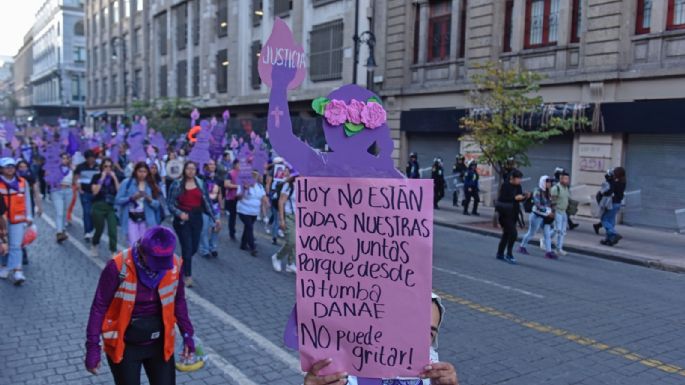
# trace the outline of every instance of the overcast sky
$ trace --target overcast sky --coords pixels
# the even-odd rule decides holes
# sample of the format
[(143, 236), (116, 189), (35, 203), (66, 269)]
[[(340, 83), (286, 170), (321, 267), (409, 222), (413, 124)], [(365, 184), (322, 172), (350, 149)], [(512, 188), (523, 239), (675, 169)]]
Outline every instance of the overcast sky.
[(23, 43), (23, 39), (25, 35), (31, 27), (35, 19), (35, 14), (45, 0), (0, 0), (0, 56), (14, 56)]

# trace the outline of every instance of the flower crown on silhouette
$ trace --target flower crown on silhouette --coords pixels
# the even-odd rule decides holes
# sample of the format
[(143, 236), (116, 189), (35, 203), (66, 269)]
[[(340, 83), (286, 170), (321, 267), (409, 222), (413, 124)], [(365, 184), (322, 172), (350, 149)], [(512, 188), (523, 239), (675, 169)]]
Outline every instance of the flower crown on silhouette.
[(313, 100), (312, 107), (317, 114), (322, 115), (331, 126), (337, 126), (344, 125), (344, 129), (346, 136), (350, 137), (355, 135), (361, 133), (364, 128), (371, 129), (375, 129), (386, 123), (387, 119), (387, 115), (379, 99), (375, 97), (369, 98), (366, 102), (352, 99), (348, 105), (342, 100), (335, 99), (331, 100), (324, 97), (320, 97)]

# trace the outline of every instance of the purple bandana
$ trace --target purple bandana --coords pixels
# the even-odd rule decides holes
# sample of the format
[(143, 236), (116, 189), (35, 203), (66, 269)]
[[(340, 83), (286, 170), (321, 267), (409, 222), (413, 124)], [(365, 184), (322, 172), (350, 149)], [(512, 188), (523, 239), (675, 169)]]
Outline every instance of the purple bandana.
[(151, 289), (156, 289), (164, 276), (166, 272), (155, 272), (151, 271), (146, 267), (142, 264), (138, 256), (138, 243), (132, 248), (132, 256), (134, 263), (136, 267), (136, 271), (140, 282), (145, 286)]

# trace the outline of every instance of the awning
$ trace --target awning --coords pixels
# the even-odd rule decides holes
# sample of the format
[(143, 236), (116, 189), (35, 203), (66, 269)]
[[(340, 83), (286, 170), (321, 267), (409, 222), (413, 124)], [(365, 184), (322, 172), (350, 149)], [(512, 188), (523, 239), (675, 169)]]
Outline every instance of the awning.
[(608, 103), (601, 104), (601, 110), (604, 122), (605, 132), (616, 133), (631, 133), (635, 134), (639, 133), (658, 134), (685, 134), (685, 125), (684, 121), (685, 113), (685, 99), (662, 99), (658, 100), (649, 100), (628, 102)]
[(400, 118), (400, 130), (405, 132), (414, 133), (448, 133), (460, 135), (464, 132), (460, 127), (460, 119), (468, 115), (468, 109), (418, 109), (416, 110), (402, 111)]

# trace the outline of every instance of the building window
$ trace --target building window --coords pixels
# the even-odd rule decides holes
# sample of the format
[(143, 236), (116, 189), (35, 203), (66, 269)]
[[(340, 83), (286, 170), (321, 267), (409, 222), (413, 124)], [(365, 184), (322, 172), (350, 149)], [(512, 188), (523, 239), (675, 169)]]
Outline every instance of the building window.
[(645, 34), (650, 32), (651, 26), (651, 20), (652, 0), (637, 0), (636, 25), (636, 34)]
[(79, 36), (84, 36), (85, 34), (83, 21), (79, 20), (81, 21), (77, 21), (74, 25), (74, 35)]
[(252, 18), (253, 26), (258, 26), (262, 23), (261, 22), (263, 15), (263, 1), (261, 0), (252, 0)]
[(514, 0), (506, 0), (505, 7), (504, 33), (503, 48), (503, 52), (512, 52), (513, 23), (513, 10)]
[(97, 104), (98, 102), (99, 84), (99, 80), (95, 79), (94, 84), (92, 91), (92, 95), (91, 100), (92, 100), (92, 104)]
[(580, 36), (582, 28), (582, 4), (581, 0), (573, 0), (572, 9), (572, 19), (571, 38), (571, 42), (576, 43), (580, 41)]
[(93, 15), (92, 20), (92, 30), (90, 34), (94, 39), (97, 32), (97, 19), (98, 19), (97, 15)]
[(192, 19), (193, 26), (192, 34), (193, 45), (197, 46), (200, 42), (200, 28), (201, 30), (200, 21), (200, 0), (193, 0), (193, 21)]
[(134, 98), (138, 98), (139, 96), (139, 91), (142, 85), (142, 70), (138, 69), (134, 71), (134, 78), (132, 88), (132, 97)]
[(343, 38), (343, 20), (337, 20), (330, 22), (313, 26), (310, 36), (310, 76), (313, 81), (335, 80), (342, 78)]
[(75, 63), (84, 63), (85, 59), (85, 48), (83, 47), (74, 47), (73, 52), (73, 58)]
[(681, 29), (685, 29), (685, 0), (669, 0), (668, 7), (668, 20), (667, 29), (670, 30)]
[(447, 0), (438, 0), (429, 2), (428, 38), (428, 53), (427, 62), (445, 60), (449, 57), (450, 51), (451, 17), (451, 1)]
[(168, 94), (167, 91), (167, 67), (166, 65), (162, 65), (159, 69), (159, 78), (158, 76), (159, 84), (159, 97), (162, 98), (166, 98)]
[(123, 0), (124, 12), (124, 18), (126, 19), (130, 18), (131, 10), (131, 1), (133, 0)]
[(117, 83), (118, 77), (114, 74), (111, 78), (111, 94), (110, 99), (115, 102), (118, 98), (118, 81)]
[(187, 34), (188, 30), (187, 17), (188, 10), (187, 7), (187, 3), (184, 3), (174, 9), (175, 16), (176, 22), (176, 42), (178, 50), (184, 50), (187, 45)]
[(144, 8), (144, 0), (136, 0), (136, 12), (142, 12)]
[(192, 96), (198, 97), (200, 93), (200, 57), (194, 57), (192, 64), (192, 77), (191, 81), (192, 89)]
[(108, 93), (107, 92), (107, 88), (108, 78), (106, 77), (105, 76), (102, 80), (102, 89), (101, 100), (103, 104), (107, 102)]
[(413, 63), (418, 63), (419, 56), (420, 36), (420, 11), (421, 3), (416, 3), (414, 7), (415, 15), (414, 13), (414, 18), (413, 51)]
[(96, 72), (95, 69), (97, 68), (98, 64), (98, 47), (94, 47), (92, 51), (92, 66), (94, 74)]
[(556, 44), (558, 32), (559, 8), (559, 0), (527, 0), (526, 11), (526, 23), (525, 27), (526, 44), (526, 48), (532, 48)]
[(253, 89), (259, 89), (261, 84), (261, 80), (259, 75), (258, 66), (260, 54), (262, 46), (260, 41), (254, 41), (251, 46), (251, 85)]
[(176, 70), (177, 74), (177, 84), (176, 91), (177, 97), (187, 97), (187, 61), (183, 60), (178, 62)]
[(467, 18), (468, 0), (462, 0), (460, 12), (460, 17), (459, 48), (458, 57), (462, 59), (465, 55), (466, 41), (466, 28)]
[(142, 43), (142, 33), (141, 28), (135, 28), (133, 34), (133, 49), (135, 54), (139, 54), (141, 53)]
[(220, 37), (224, 37), (228, 35), (228, 4), (227, 0), (218, 0), (217, 17), (216, 16), (217, 22), (217, 35)]
[(119, 4), (118, 0), (115, 0), (112, 4), (112, 13), (113, 25), (115, 25), (119, 23)]
[(85, 96), (82, 87), (82, 79), (79, 77), (72, 77), (71, 81), (72, 101), (81, 101), (85, 100)]
[(217, 93), (226, 93), (228, 86), (228, 68), (229, 64), (228, 55), (228, 50), (224, 49), (218, 52), (216, 56), (217, 76)]
[(101, 49), (101, 53), (102, 59), (101, 64), (102, 66), (106, 66), (107, 65), (109, 61), (107, 58), (107, 44), (105, 43), (103, 43)]
[(107, 22), (109, 13), (108, 8), (109, 7), (105, 7), (101, 10), (100, 17), (101, 35), (105, 35), (105, 31), (107, 30)]
[(274, 0), (274, 16), (281, 17), (287, 17), (292, 9), (292, 4), (293, 6), (292, 0)]
[(159, 54), (163, 56), (167, 54), (167, 27), (166, 12), (162, 12), (157, 18), (158, 40), (158, 44)]

